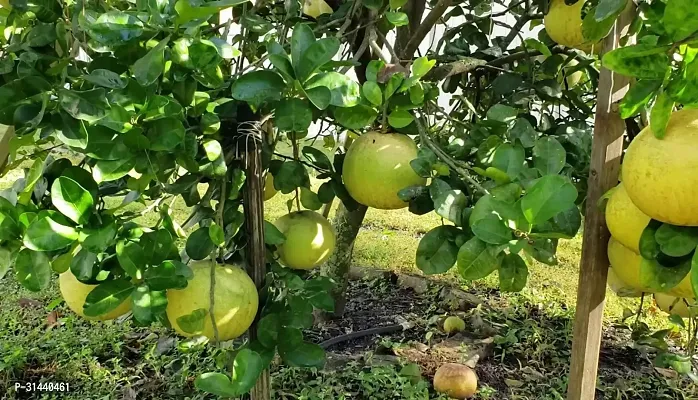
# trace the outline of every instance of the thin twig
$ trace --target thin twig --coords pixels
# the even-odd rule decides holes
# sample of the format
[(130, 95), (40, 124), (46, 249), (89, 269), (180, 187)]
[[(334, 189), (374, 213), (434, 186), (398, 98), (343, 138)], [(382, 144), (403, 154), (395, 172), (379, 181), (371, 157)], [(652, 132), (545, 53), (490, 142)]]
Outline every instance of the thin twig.
[(401, 54), (401, 59), (408, 59), (412, 57), (419, 46), (426, 36), (431, 30), (436, 23), (443, 15), (446, 10), (451, 4), (453, 0), (439, 0), (438, 2), (415, 31), (412, 37), (403, 50)]
[(383, 42), (385, 46), (388, 50), (391, 55), (392, 58), (391, 63), (396, 64), (400, 62), (399, 58), (393, 47), (389, 42), (383, 33), (378, 30), (374, 30), (374, 31), (377, 35)]

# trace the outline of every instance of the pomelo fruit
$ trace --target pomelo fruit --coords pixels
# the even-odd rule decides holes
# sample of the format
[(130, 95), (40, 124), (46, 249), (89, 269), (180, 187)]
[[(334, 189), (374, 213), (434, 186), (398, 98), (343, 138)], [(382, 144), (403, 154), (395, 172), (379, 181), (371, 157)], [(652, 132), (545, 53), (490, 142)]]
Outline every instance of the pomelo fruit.
[[(655, 302), (660, 309), (665, 312), (671, 315), (677, 315), (683, 318), (690, 318), (691, 314), (687, 302), (693, 303), (692, 299), (690, 300), (678, 297), (672, 296), (668, 294), (660, 293), (654, 294)], [(695, 313), (698, 309), (694, 309), (694, 313)]]
[(583, 51), (588, 52), (594, 51), (598, 52), (599, 44), (592, 43), (584, 37), (582, 29), (582, 13), (586, 0), (580, 0), (573, 4), (568, 6), (564, 0), (552, 0), (549, 4), (548, 14), (545, 15), (544, 20), (545, 30), (552, 40), (561, 45), (572, 48), (576, 48)]
[(452, 398), (459, 399), (466, 399), (474, 396), (477, 390), (477, 377), (474, 371), (465, 365), (452, 363), (445, 363), (438, 368), (434, 376), (433, 382), (434, 388), (437, 392), (444, 394)]
[(323, 14), (329, 14), (333, 13), (333, 9), (323, 0), (304, 0), (303, 5), (303, 14), (307, 15), (315, 19), (319, 16)]
[[(240, 336), (250, 327), (256, 315), (258, 307), (258, 293), (253, 281), (242, 268), (232, 265), (217, 265), (215, 270), (214, 313), (220, 341), (230, 340)], [(168, 304), (166, 310), (167, 317), (175, 331), (186, 337), (202, 335), (211, 339), (215, 339), (209, 311), (210, 303), (210, 270), (212, 260), (194, 262), (190, 264), (194, 276), (189, 280), (186, 289), (168, 289), (167, 294)], [(205, 310), (203, 321), (197, 320), (201, 329), (189, 332), (190, 328), (182, 329), (178, 318), (188, 316), (198, 310)]]
[(685, 109), (673, 113), (670, 117), (664, 138), (657, 139), (649, 126), (642, 130), (640, 134), (633, 139), (626, 152), (622, 168), (622, 180), (628, 195), (634, 204), (649, 217), (662, 222), (682, 226), (698, 226), (698, 153), (698, 109)]
[(640, 265), (642, 260), (641, 256), (622, 244), (612, 237), (609, 241), (608, 246), (608, 256), (611, 266), (618, 278), (630, 288), (643, 292), (655, 292), (653, 290), (643, 286), (640, 279)]
[(613, 238), (636, 253), (639, 253), (639, 244), (642, 233), (649, 223), (651, 219), (636, 207), (628, 195), (622, 182), (614, 189), (608, 200), (605, 212), (606, 223)]
[(642, 295), (642, 291), (636, 289), (631, 287), (620, 279), (617, 275), (614, 269), (611, 267), (608, 272), (607, 284), (616, 295), (620, 297), (639, 297)]
[(276, 220), (274, 224), (286, 237), (286, 241), (277, 248), (282, 264), (290, 268), (306, 270), (314, 268), (328, 259), (334, 250), (336, 242), (335, 232), (329, 221), (321, 215), (312, 211), (304, 210), (287, 214)]
[(277, 190), (274, 186), (274, 180), (273, 175), (269, 172), (267, 172), (265, 177), (264, 196), (264, 201), (266, 201), (272, 198), (277, 194)]
[(74, 312), (80, 316), (90, 320), (95, 320), (104, 321), (114, 319), (126, 313), (131, 310), (131, 301), (130, 297), (124, 300), (118, 307), (111, 311), (96, 317), (88, 317), (84, 315), (83, 308), (86, 299), (88, 295), (97, 285), (91, 285), (80, 282), (69, 269), (59, 276), (59, 286), (62, 296), (65, 301), (67, 306)]
[(444, 332), (448, 334), (462, 332), (465, 328), (465, 322), (460, 318), (456, 316), (450, 316), (443, 322), (443, 328)]
[(692, 287), (691, 280), (691, 273), (690, 271), (686, 276), (679, 284), (672, 288), (666, 291), (667, 294), (677, 297), (687, 298), (690, 299), (694, 299), (695, 297)]
[(5, 8), (10, 9), (13, 7), (10, 4), (9, 0), (0, 0), (0, 8)]
[(358, 202), (369, 207), (386, 210), (403, 208), (409, 205), (398, 197), (397, 193), (406, 187), (425, 184), (427, 179), (416, 175), (409, 162), (417, 157), (418, 148), (410, 137), (399, 134), (385, 134), (377, 132), (369, 132), (362, 135), (351, 144), (344, 160), (342, 174), (345, 186), (350, 195)]

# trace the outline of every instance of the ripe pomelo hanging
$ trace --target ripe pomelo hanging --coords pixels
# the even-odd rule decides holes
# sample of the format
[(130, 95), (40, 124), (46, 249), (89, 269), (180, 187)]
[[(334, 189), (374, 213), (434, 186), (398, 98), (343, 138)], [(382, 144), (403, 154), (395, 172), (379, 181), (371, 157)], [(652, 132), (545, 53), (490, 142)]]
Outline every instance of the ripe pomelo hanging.
[(335, 249), (336, 238), (334, 230), (329, 221), (321, 215), (312, 211), (304, 210), (287, 214), (276, 220), (274, 224), (286, 237), (286, 241), (277, 248), (282, 264), (290, 268), (307, 270), (316, 267), (328, 259)]
[(636, 207), (628, 195), (622, 182), (613, 191), (609, 198), (606, 206), (605, 215), (607, 226), (613, 238), (636, 253), (639, 253), (639, 244), (642, 233), (649, 223), (651, 219)]
[(672, 113), (663, 139), (657, 139), (649, 126), (633, 139), (626, 152), (622, 168), (622, 180), (629, 197), (638, 208), (651, 218), (670, 224), (684, 226), (698, 226), (698, 162), (698, 109), (686, 109)]
[(627, 284), (620, 279), (612, 266), (608, 271), (607, 284), (616, 295), (620, 297), (639, 297), (642, 295), (642, 291), (636, 289)]
[(114, 319), (126, 313), (131, 310), (131, 302), (130, 298), (125, 299), (118, 307), (111, 311), (96, 317), (89, 317), (84, 315), (83, 307), (88, 294), (98, 285), (91, 285), (80, 282), (73, 274), (70, 270), (68, 270), (59, 275), (59, 286), (62, 296), (65, 301), (67, 306), (74, 312), (80, 316), (90, 320), (95, 320), (104, 321)]
[[(687, 299), (676, 297), (667, 294), (659, 293), (654, 294), (655, 302), (660, 309), (665, 312), (671, 315), (677, 315), (683, 318), (690, 318), (691, 314), (687, 303)], [(694, 302), (691, 298), (690, 303)], [(698, 311), (696, 308), (694, 312)]]
[(582, 29), (583, 18), (582, 13), (586, 0), (579, 0), (575, 3), (568, 6), (564, 0), (552, 0), (549, 4), (549, 10), (544, 19), (545, 30), (552, 40), (561, 45), (572, 48), (576, 48), (586, 52), (590, 52), (594, 50), (598, 52), (599, 45), (591, 42), (585, 38)]
[(615, 272), (618, 278), (630, 288), (644, 292), (654, 292), (654, 290), (643, 286), (640, 279), (640, 265), (642, 261), (642, 257), (612, 237), (609, 241), (608, 246), (608, 257), (612, 268)]
[(323, 14), (329, 14), (333, 13), (333, 9), (323, 0), (304, 0), (303, 5), (303, 14), (307, 15), (315, 19), (319, 16)]
[(426, 179), (416, 175), (409, 162), (417, 157), (418, 148), (414, 142), (407, 136), (399, 134), (384, 134), (377, 132), (369, 132), (362, 135), (352, 143), (344, 159), (342, 175), (345, 186), (351, 196), (358, 202), (369, 207), (386, 210), (403, 208), (409, 205), (398, 197), (397, 193), (406, 187), (426, 184)]
[(679, 284), (672, 288), (666, 291), (667, 294), (678, 297), (685, 298), (693, 299), (695, 296), (692, 288), (691, 279), (691, 272), (689, 272), (686, 276)]
[(277, 190), (274, 186), (274, 180), (273, 175), (269, 172), (267, 172), (265, 177), (264, 196), (264, 201), (266, 201), (272, 198), (277, 194)]
[[(258, 293), (253, 281), (242, 268), (232, 265), (215, 265), (214, 313), (220, 341), (230, 340), (240, 336), (250, 327), (256, 315), (258, 307)], [(190, 264), (194, 274), (185, 289), (168, 289), (167, 294), (168, 304), (166, 310), (168, 318), (173, 328), (180, 334), (187, 337), (202, 335), (211, 339), (215, 339), (209, 311), (210, 303), (210, 270), (212, 260), (194, 262)], [(193, 325), (199, 324), (200, 329), (192, 331), (188, 328), (184, 329), (179, 325), (178, 318), (189, 316), (198, 310), (204, 310), (203, 322), (200, 318)]]

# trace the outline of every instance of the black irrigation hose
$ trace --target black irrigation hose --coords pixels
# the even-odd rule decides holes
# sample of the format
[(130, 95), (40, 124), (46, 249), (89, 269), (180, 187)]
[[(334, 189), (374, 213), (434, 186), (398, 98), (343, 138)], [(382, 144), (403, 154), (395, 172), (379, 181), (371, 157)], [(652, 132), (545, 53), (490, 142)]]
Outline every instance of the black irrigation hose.
[(365, 330), (359, 331), (354, 332), (329, 339), (320, 343), (319, 346), (326, 349), (333, 345), (350, 340), (367, 336), (371, 335), (384, 334), (396, 332), (410, 328), (408, 325), (398, 324), (386, 326), (373, 328)]

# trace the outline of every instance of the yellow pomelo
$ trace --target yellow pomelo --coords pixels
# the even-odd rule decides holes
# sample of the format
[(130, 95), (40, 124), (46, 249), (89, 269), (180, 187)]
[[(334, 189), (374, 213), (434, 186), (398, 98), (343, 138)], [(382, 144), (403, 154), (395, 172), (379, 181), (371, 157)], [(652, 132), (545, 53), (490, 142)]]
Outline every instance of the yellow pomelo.
[(477, 391), (477, 384), (478, 380), (474, 371), (467, 366), (453, 363), (445, 363), (438, 368), (434, 376), (433, 381), (434, 389), (438, 392), (446, 395), (451, 398), (458, 399), (465, 399), (473, 397)]
[[(237, 266), (229, 265), (217, 265), (215, 269), (214, 313), (220, 341), (230, 340), (240, 336), (250, 327), (256, 315), (258, 307), (258, 294), (254, 283), (244, 270)], [(209, 311), (210, 305), (210, 268), (213, 261), (200, 261), (190, 264), (194, 274), (193, 278), (189, 280), (186, 288), (179, 290), (171, 289), (167, 291), (168, 304), (166, 311), (169, 320), (173, 328), (180, 334), (187, 337), (202, 335), (211, 339), (215, 339)], [(187, 332), (180, 327), (177, 319), (191, 314), (198, 310), (205, 310), (202, 330), (195, 332)]]
[(5, 8), (10, 9), (12, 8), (9, 2), (9, 0), (0, 0), (0, 8)]
[(649, 217), (670, 224), (684, 226), (698, 226), (698, 163), (698, 109), (685, 109), (671, 114), (664, 139), (657, 139), (649, 126), (633, 139), (626, 152), (622, 168), (622, 180), (626, 190), (633, 203)]
[(319, 16), (323, 14), (329, 14), (333, 13), (333, 9), (323, 0), (305, 0), (303, 3), (303, 13), (315, 19)]
[(609, 198), (605, 212), (606, 223), (611, 234), (619, 243), (639, 254), (639, 244), (642, 233), (651, 220), (650, 217), (645, 214), (636, 207), (628, 195), (622, 182), (613, 191)]
[(450, 316), (443, 322), (443, 329), (445, 333), (449, 334), (453, 333), (462, 332), (465, 328), (465, 322), (460, 318), (456, 316)]
[(691, 272), (689, 271), (685, 278), (676, 286), (666, 291), (667, 294), (678, 297), (694, 299), (695, 297), (692, 287), (691, 280)]
[(565, 4), (565, 0), (552, 0), (549, 4), (549, 10), (544, 19), (544, 25), (547, 33), (554, 42), (567, 47), (576, 48), (586, 52), (594, 50), (598, 52), (599, 44), (590, 43), (584, 36), (582, 30), (582, 10), (586, 0), (579, 0), (574, 4), (569, 6)]
[(316, 267), (328, 259), (335, 249), (336, 238), (334, 230), (329, 221), (321, 215), (315, 212), (306, 210), (289, 213), (276, 220), (274, 224), (286, 237), (286, 241), (277, 248), (282, 264), (290, 268), (307, 270)]
[(274, 186), (274, 180), (273, 175), (269, 172), (268, 171), (265, 177), (264, 196), (264, 201), (266, 201), (274, 197), (277, 193), (277, 191)]
[(612, 237), (609, 241), (608, 246), (608, 256), (611, 266), (618, 278), (630, 288), (644, 292), (654, 292), (654, 290), (642, 286), (640, 278), (640, 265), (642, 260), (641, 256), (619, 242)]
[(613, 268), (609, 268), (608, 273), (607, 284), (616, 295), (620, 297), (639, 297), (642, 295), (642, 291), (636, 289), (631, 287), (620, 279)]
[(68, 270), (59, 276), (59, 285), (62, 296), (69, 308), (77, 314), (89, 320), (95, 320), (104, 321), (114, 319), (126, 313), (131, 310), (131, 302), (130, 298), (125, 299), (117, 308), (105, 314), (95, 317), (88, 317), (84, 315), (83, 308), (86, 299), (88, 295), (97, 285), (89, 285), (81, 282), (74, 276), (70, 270)]
[(404, 188), (415, 185), (425, 185), (426, 179), (416, 175), (409, 162), (417, 157), (418, 148), (409, 136), (398, 134), (384, 134), (377, 132), (369, 132), (362, 135), (352, 143), (344, 159), (342, 176), (346, 187), (350, 195), (358, 202), (369, 207), (386, 210), (403, 208), (409, 205), (398, 197), (397, 193)]
[[(671, 315), (677, 315), (683, 318), (690, 318), (691, 314), (687, 302), (693, 305), (694, 301), (693, 299), (686, 299), (661, 293), (656, 293), (654, 296), (656, 305), (663, 311)], [(698, 310), (698, 309), (694, 309), (694, 313)]]

